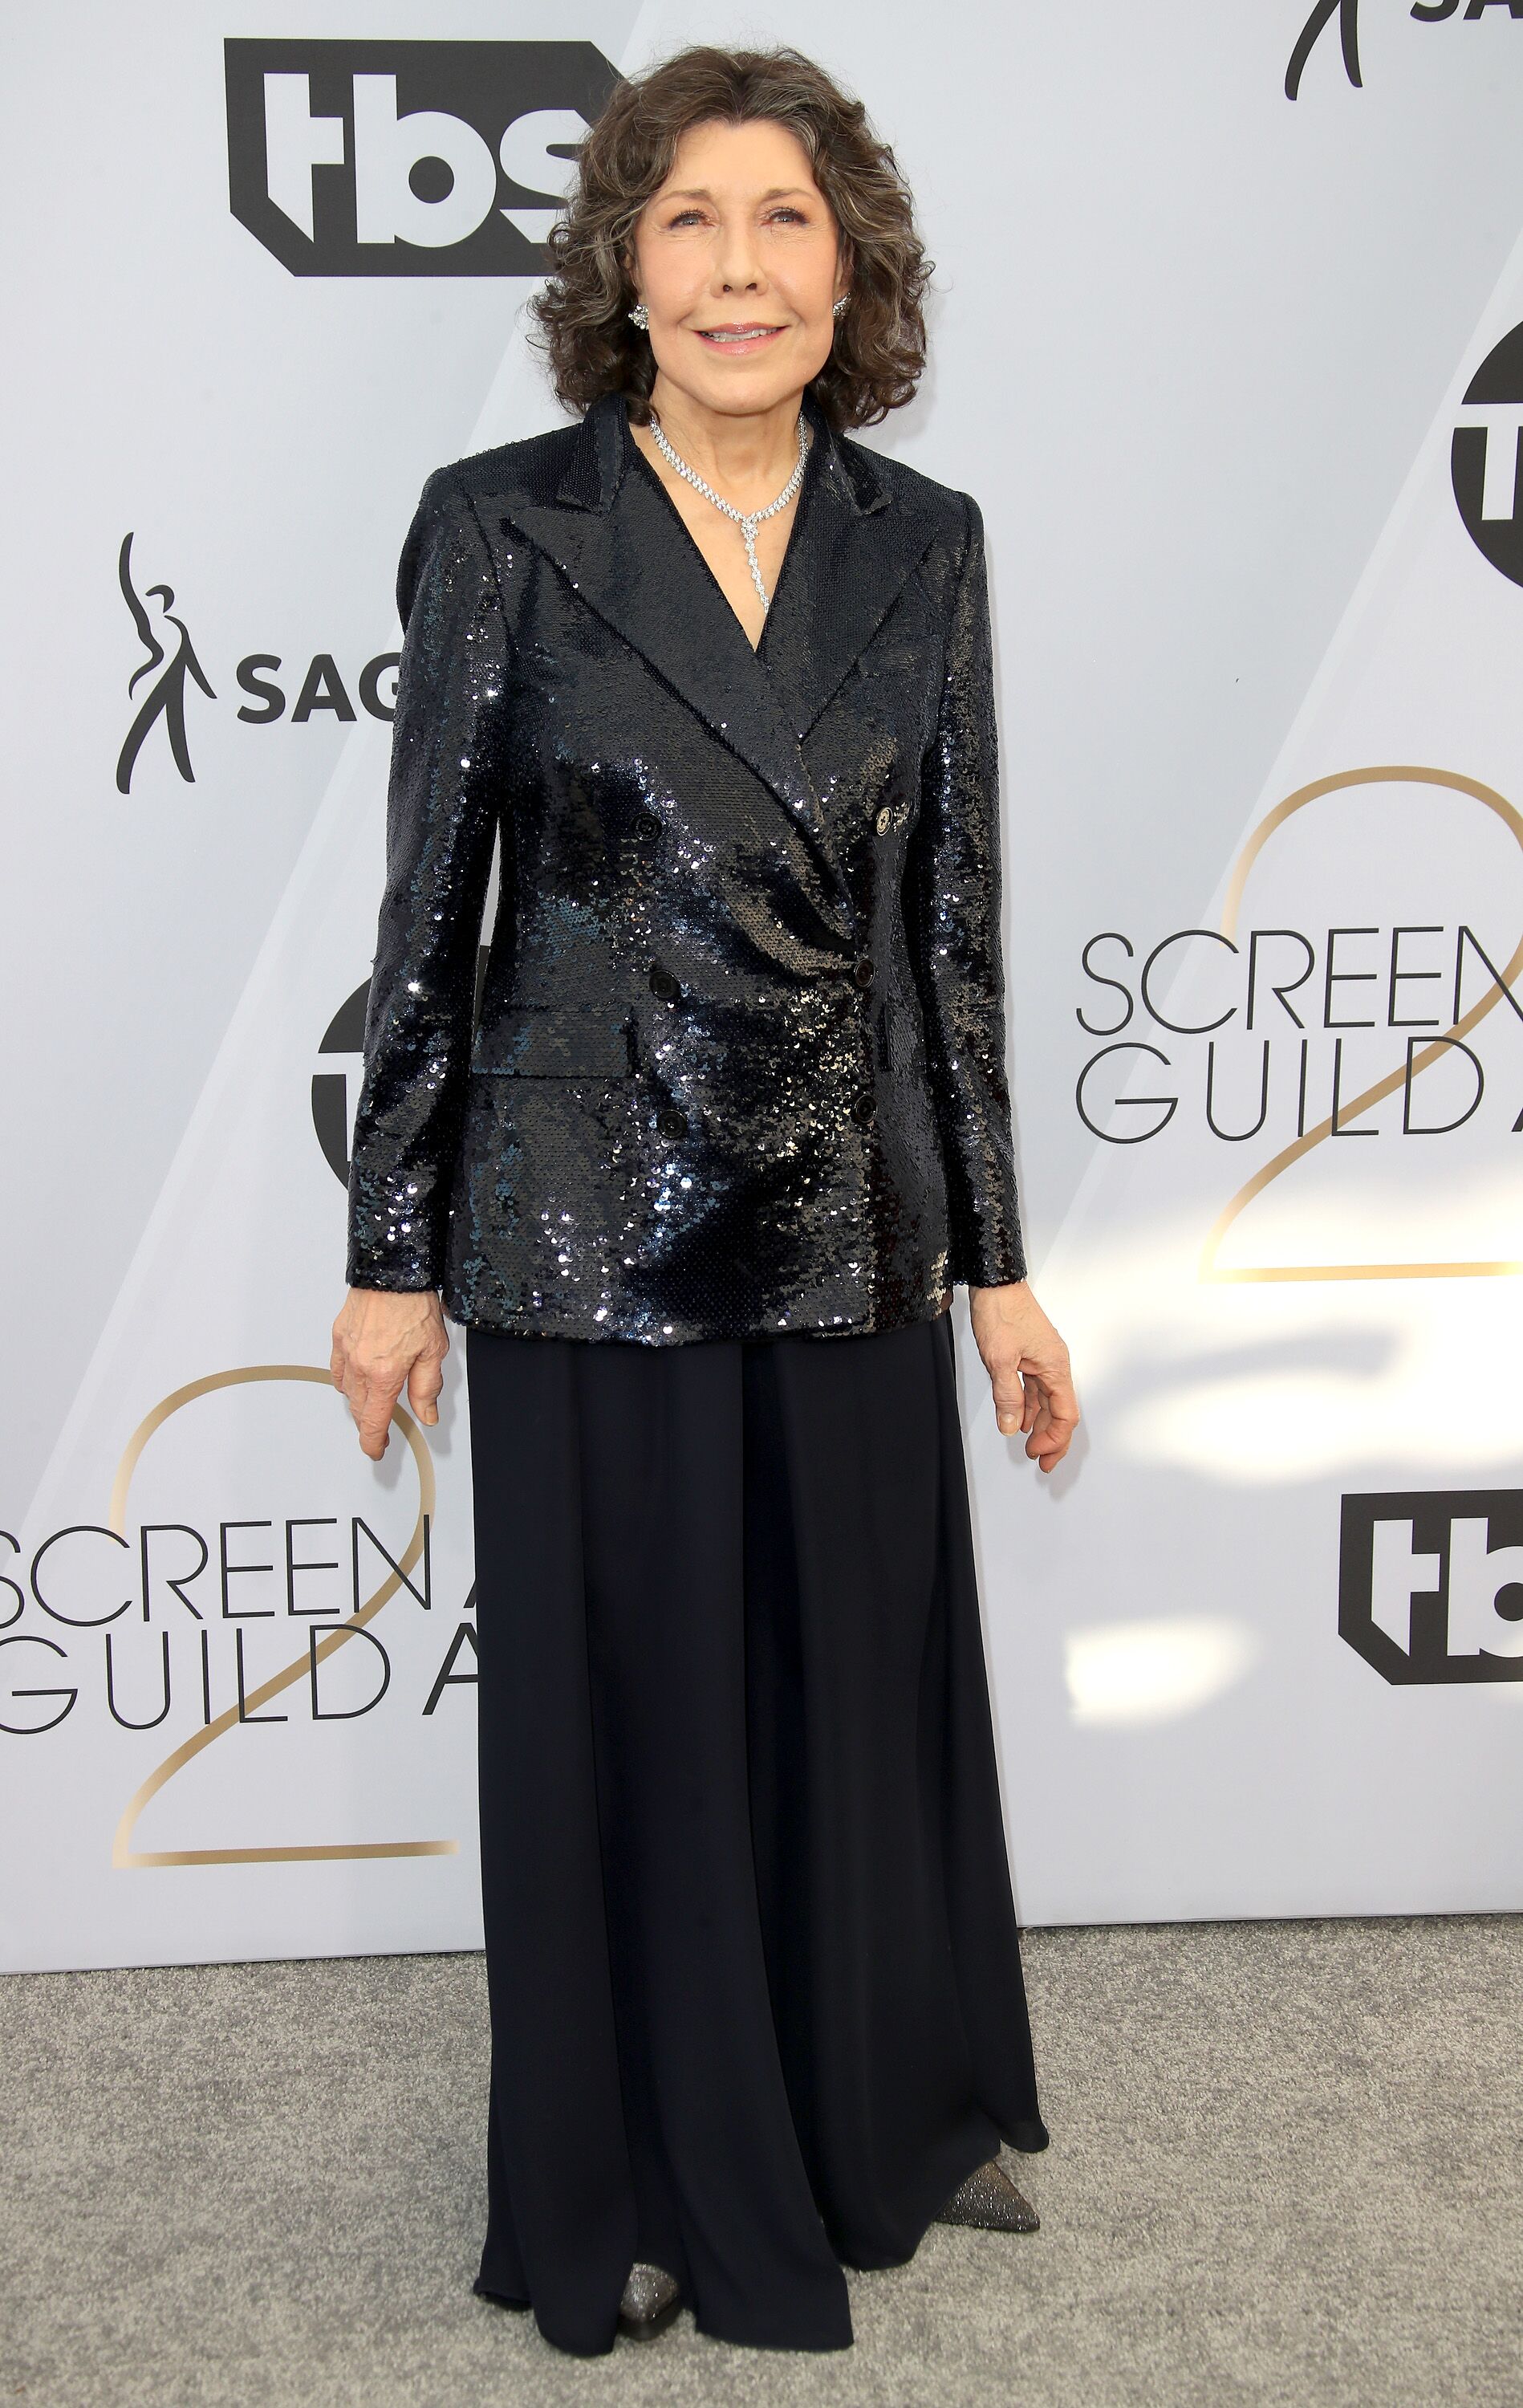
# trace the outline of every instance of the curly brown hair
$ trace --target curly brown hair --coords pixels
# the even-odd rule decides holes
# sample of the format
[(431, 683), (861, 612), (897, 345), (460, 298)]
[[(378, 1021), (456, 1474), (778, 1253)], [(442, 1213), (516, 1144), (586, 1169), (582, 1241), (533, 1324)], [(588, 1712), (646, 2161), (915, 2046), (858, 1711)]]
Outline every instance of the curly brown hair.
[(831, 354), (810, 387), (830, 425), (840, 430), (874, 423), (912, 397), (925, 363), (924, 292), (932, 270), (915, 227), (912, 199), (890, 148), (874, 135), (861, 102), (848, 97), (819, 66), (792, 48), (736, 51), (697, 45), (619, 84), (577, 150), (578, 180), (548, 241), (552, 273), (531, 306), (556, 394), (568, 408), (581, 411), (610, 390), (626, 395), (633, 418), (644, 423), (656, 369), (650, 347), (627, 318), (635, 294), (629, 265), (633, 230), (643, 209), (667, 179), (682, 135), (700, 123), (775, 121), (798, 137), (839, 229), (852, 299), (836, 327)]

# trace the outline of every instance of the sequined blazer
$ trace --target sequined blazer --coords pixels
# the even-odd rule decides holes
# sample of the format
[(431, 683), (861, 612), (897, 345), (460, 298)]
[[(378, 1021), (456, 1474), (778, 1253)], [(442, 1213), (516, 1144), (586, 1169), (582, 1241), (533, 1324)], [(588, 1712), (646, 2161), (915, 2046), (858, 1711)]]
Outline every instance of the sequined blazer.
[[(439, 1287), (451, 1318), (489, 1329), (667, 1343), (797, 1331), (868, 1332), (935, 1316), (954, 1282), (991, 1284), (1023, 1277), (1005, 1067), (995, 725), (982, 524), (973, 499), (832, 432), (809, 398), (813, 443), (777, 586), (755, 652), (611, 394), (574, 425), (442, 468), (427, 483), (400, 563), (401, 656), (390, 789), (387, 856), (349, 1187), (349, 1282), (389, 1291)], [(495, 841), (501, 870), (489, 951), (478, 951)]]

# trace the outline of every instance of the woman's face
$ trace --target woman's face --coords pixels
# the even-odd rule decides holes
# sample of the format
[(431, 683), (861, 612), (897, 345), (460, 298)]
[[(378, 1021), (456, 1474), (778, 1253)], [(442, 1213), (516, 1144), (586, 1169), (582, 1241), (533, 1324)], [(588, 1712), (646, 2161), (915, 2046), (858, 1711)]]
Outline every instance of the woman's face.
[(776, 122), (700, 123), (681, 138), (668, 179), (643, 210), (633, 235), (633, 281), (649, 312), (648, 336), (659, 374), (695, 403), (729, 416), (764, 411), (803, 390), (830, 356), (833, 328), (833, 303), (845, 289), (836, 223), (797, 136)]

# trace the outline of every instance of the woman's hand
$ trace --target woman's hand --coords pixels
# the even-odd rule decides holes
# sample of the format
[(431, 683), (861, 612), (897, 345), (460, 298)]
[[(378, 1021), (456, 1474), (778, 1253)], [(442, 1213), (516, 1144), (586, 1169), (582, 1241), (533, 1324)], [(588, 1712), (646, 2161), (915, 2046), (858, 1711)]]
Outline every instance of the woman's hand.
[(364, 1455), (377, 1461), (387, 1449), (391, 1414), (405, 1385), (412, 1411), (422, 1424), (436, 1425), (443, 1364), (449, 1343), (437, 1294), (434, 1291), (394, 1292), (351, 1287), (334, 1325), (331, 1378), (348, 1400)]
[(1066, 1346), (1024, 1281), (994, 1287), (970, 1289), (972, 1331), (991, 1383), (998, 1429), (1003, 1434), (1027, 1433), (1026, 1454), (1049, 1473), (1065, 1455), (1080, 1417)]

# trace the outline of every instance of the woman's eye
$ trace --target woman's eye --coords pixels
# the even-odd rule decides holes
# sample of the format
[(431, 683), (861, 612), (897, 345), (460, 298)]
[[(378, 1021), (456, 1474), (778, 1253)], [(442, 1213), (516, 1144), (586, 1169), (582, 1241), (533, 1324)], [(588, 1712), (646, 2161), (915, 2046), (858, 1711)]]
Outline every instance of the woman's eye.
[[(806, 224), (808, 221), (805, 211), (792, 205), (784, 205), (770, 211), (765, 222), (770, 224)], [(669, 231), (702, 224), (705, 222), (704, 210), (696, 207), (689, 207), (676, 211), (665, 222)]]

